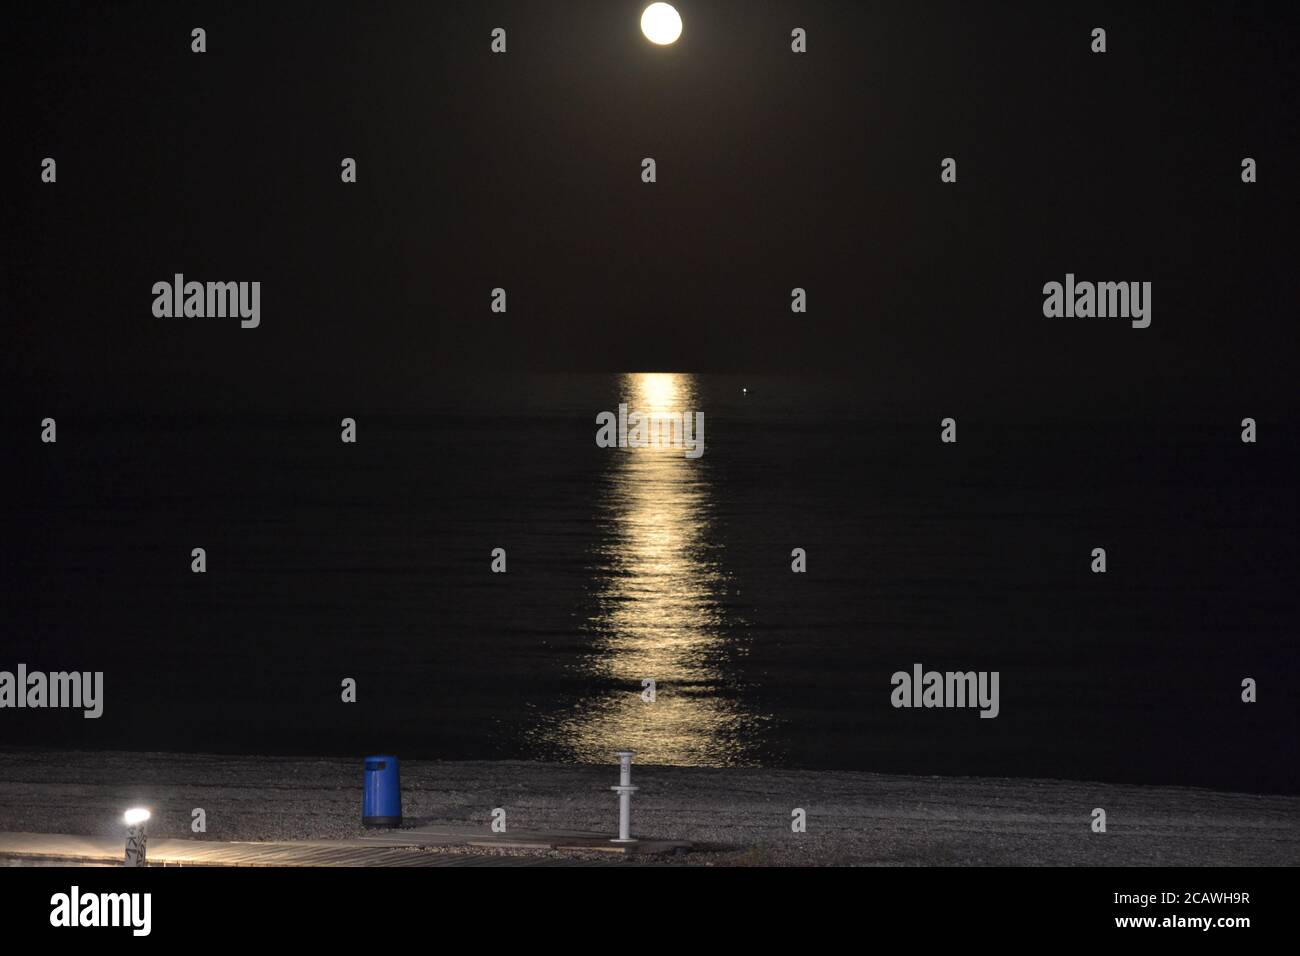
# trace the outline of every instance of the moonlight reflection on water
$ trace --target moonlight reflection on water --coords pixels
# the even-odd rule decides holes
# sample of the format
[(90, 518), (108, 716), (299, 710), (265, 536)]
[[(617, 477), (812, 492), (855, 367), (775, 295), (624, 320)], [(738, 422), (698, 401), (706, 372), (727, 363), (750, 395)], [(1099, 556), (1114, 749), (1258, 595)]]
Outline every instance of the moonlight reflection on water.
[[(579, 665), (596, 690), (547, 733), (548, 742), (584, 762), (609, 762), (613, 751), (627, 747), (638, 752), (637, 761), (651, 764), (732, 766), (752, 764), (757, 719), (739, 704), (725, 665), (735, 649), (728, 631), (740, 622), (730, 619), (725, 603), (727, 574), (717, 559), (717, 543), (711, 539), (714, 503), (706, 457), (690, 461), (679, 448), (631, 447), (610, 450), (611, 464), (596, 514), (609, 535), (598, 551), (594, 578), (600, 582), (590, 626), (598, 634), (592, 651)], [(624, 376), (620, 389), (632, 412), (685, 412), (701, 411), (694, 376), (676, 373), (636, 373)], [(655, 701), (644, 700), (643, 680), (656, 681)]]

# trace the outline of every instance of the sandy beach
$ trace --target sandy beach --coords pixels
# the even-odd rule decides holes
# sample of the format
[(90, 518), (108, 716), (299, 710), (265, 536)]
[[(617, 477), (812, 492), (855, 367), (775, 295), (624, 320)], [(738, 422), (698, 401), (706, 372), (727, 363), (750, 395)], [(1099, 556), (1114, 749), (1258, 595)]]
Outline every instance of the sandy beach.
[[(846, 772), (635, 766), (632, 828), (636, 836), (693, 841), (695, 849), (673, 861), (707, 865), (1295, 865), (1300, 862), (1300, 797), (1240, 794), (1189, 788), (1150, 787), (1024, 779), (915, 777)], [(358, 760), (113, 752), (9, 752), (0, 752), (0, 830), (108, 836), (119, 832), (121, 810), (137, 803), (152, 808), (151, 837), (231, 841), (348, 839), (366, 834), (360, 823), (362, 763)], [(488, 833), (493, 808), (505, 808), (508, 828), (523, 830), (579, 830), (614, 834), (617, 768), (504, 761), (465, 762), (412, 761), (401, 764), (404, 810), (408, 823), (479, 825)], [(807, 812), (807, 833), (792, 833), (790, 822), (795, 807)], [(1107, 833), (1091, 833), (1092, 810), (1106, 809)], [(207, 832), (191, 833), (192, 809), (206, 811)]]

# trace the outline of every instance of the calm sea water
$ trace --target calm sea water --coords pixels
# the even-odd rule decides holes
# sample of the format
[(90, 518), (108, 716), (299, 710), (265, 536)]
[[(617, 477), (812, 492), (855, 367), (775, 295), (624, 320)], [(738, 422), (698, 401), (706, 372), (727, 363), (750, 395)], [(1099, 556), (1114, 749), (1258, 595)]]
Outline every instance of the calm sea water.
[[(415, 416), (327, 408), (312, 416), (60, 417), (57, 446), (28, 443), (9, 463), (0, 668), (105, 670), (108, 701), (100, 721), (61, 712), (6, 711), (0, 718), (3, 745), (358, 755), (381, 750), (422, 757), (610, 762), (613, 749), (635, 748), (642, 763), (791, 766), (970, 775), (1022, 775), (1200, 784), (1247, 790), (1296, 789), (1296, 447), (1278, 440), (1242, 446), (1233, 420), (1178, 424), (1021, 422), (960, 416), (957, 445), (938, 442), (940, 416), (864, 406), (852, 382), (753, 376), (636, 374), (522, 377), (458, 385)], [(1000, 671), (1000, 717), (980, 720), (975, 710), (903, 710), (890, 707), (890, 674), (921, 662), (927, 669)], [(696, 461), (670, 449), (598, 449), (594, 415), (623, 401), (635, 409), (703, 410), (706, 453)], [(338, 441), (342, 416), (358, 417), (358, 444)], [(1107, 548), (1109, 572), (1089, 573), (1090, 550)], [(1241, 678), (1259, 681), (1259, 703), (1240, 702)], [(190, 574), (191, 548), (207, 549), (208, 573)], [(808, 573), (791, 573), (791, 549), (807, 550)], [(340, 681), (357, 680), (358, 703), (340, 702)], [(496, 547), (507, 549), (507, 573), (488, 570)], [(656, 701), (641, 699), (645, 679), (656, 681)]]

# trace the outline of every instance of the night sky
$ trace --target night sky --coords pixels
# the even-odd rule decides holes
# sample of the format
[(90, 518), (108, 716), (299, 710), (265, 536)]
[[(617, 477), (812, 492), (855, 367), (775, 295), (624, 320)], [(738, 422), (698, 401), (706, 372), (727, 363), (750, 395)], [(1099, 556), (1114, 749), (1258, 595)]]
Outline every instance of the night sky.
[[(1294, 35), (1269, 4), (1186, 4), (1153, 12), (1129, 4), (684, 2), (685, 33), (673, 47), (653, 48), (638, 32), (639, 2), (591, 2), (343, 5), (305, 4), (36, 5), (6, 12), (6, 56), (17, 68), (6, 115), (6, 215), (16, 235), (6, 257), (4, 376), (7, 412), (314, 409), (326, 403), (416, 411), (442, 377), (467, 370), (771, 370), (852, 375), (865, 401), (986, 409), (999, 415), (1288, 416), (1295, 410), (1294, 172), (1297, 164)], [(249, 331), (228, 320), (153, 318), (150, 286), (178, 271), (197, 281), (261, 280), (263, 324)], [(1140, 331), (1117, 319), (1045, 319), (1041, 286), (1070, 272), (1082, 279), (1153, 282), (1153, 326)], [(808, 289), (808, 314), (790, 313), (790, 289)], [(40, 183), (42, 157), (57, 158), (58, 184)], [(191, 27), (207, 29), (208, 53), (190, 53)], [(508, 29), (508, 53), (490, 53), (490, 30)], [(1089, 52), (1092, 27), (1108, 30), (1108, 53)], [(958, 183), (940, 183), (940, 159), (958, 160)], [(490, 289), (507, 289), (508, 313), (489, 312)], [(358, 160), (358, 183), (340, 183), (342, 157)], [(790, 52), (792, 27), (807, 29), (808, 53)], [(1242, 157), (1258, 161), (1258, 183), (1241, 183)], [(658, 183), (640, 182), (644, 156), (658, 161)]]

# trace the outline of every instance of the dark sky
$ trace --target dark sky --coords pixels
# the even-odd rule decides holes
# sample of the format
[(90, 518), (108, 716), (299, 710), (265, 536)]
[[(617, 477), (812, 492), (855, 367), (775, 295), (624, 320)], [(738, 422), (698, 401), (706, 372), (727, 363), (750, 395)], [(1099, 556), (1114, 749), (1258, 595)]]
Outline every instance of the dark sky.
[[(327, 399), (415, 409), (441, 375), (468, 370), (812, 370), (855, 375), (869, 395), (928, 402), (996, 394), (1012, 408), (1293, 408), (1295, 391), (1296, 23), (1279, 21), (1277, 4), (1004, 3), (679, 2), (686, 32), (673, 48), (654, 48), (639, 35), (640, 1), (491, 3), (42, 5), (6, 10), (6, 58), (18, 67), (5, 123), (6, 182), (17, 231), (6, 262), (4, 379), (18, 390), (8, 408), (305, 407)], [(1082, 279), (1153, 282), (1153, 327), (1139, 332), (1120, 319), (1044, 319), (1040, 287), (1072, 271)], [(178, 272), (197, 280), (261, 280), (263, 324), (152, 317), (151, 284)], [(809, 314), (790, 314), (791, 287), (808, 289)], [(488, 311), (491, 287), (508, 289), (509, 313)], [(341, 157), (358, 159), (359, 183), (339, 182)], [(39, 183), (42, 157), (58, 159), (58, 184)], [(506, 27), (510, 52), (493, 56), (488, 33)], [(1242, 156), (1258, 160), (1259, 183), (1240, 183)], [(1108, 29), (1108, 53), (1088, 51), (1093, 26)], [(792, 27), (807, 29), (809, 53), (789, 52)], [(938, 164), (955, 156), (959, 183), (941, 184)], [(207, 29), (208, 53), (189, 52), (193, 26)], [(642, 157), (658, 160), (658, 183), (640, 182)]]

